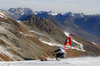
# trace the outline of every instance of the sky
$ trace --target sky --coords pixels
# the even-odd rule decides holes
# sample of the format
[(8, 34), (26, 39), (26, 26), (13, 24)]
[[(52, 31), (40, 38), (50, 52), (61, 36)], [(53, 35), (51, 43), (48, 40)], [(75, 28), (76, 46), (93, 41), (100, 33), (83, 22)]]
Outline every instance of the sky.
[(16, 8), (20, 7), (25, 8), (25, 7), (30, 8), (34, 11), (42, 11), (40, 10), (45, 11), (51, 11), (60, 13), (61, 12), (68, 12), (77, 13), (92, 14), (100, 14), (100, 0), (0, 0), (0, 9), (5, 9), (6, 10), (10, 8)]

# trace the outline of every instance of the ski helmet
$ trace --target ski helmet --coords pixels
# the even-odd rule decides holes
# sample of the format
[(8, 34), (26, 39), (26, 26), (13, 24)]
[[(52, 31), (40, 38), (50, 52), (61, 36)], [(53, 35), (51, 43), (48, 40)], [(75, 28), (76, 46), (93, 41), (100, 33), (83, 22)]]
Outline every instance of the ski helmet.
[(57, 49), (61, 49), (61, 47), (59, 45)]

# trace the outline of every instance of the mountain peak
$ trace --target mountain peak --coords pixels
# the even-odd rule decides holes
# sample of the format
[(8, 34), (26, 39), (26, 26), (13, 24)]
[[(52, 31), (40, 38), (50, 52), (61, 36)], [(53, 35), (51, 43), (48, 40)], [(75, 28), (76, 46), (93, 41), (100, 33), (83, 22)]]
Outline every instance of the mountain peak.
[(63, 15), (68, 15), (73, 13), (71, 12), (65, 12), (67, 13), (63, 13)]
[(58, 13), (51, 11), (49, 11), (48, 14), (51, 15), (57, 15)]
[(21, 13), (21, 15), (29, 13), (28, 14), (34, 13), (33, 12), (33, 10), (29, 8), (22, 8), (18, 7), (20, 8), (11, 8), (7, 11), (14, 13)]

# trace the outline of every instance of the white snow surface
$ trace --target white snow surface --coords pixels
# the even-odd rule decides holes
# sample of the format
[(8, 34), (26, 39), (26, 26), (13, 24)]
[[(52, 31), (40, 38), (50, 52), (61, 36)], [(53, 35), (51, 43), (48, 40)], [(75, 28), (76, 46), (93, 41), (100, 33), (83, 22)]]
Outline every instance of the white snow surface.
[(30, 61), (20, 61), (6, 62), (0, 62), (0, 66), (100, 66), (100, 57), (86, 57), (82, 58), (70, 58), (64, 59), (60, 59), (60, 61), (54, 60), (49, 58), (48, 61), (32, 60)]

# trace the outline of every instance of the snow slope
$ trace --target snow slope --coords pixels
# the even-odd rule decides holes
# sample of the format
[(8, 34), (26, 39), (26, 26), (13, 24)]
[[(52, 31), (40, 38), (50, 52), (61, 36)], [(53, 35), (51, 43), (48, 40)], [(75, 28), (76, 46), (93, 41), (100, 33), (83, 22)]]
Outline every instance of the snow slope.
[(16, 61), (12, 62), (0, 62), (0, 66), (100, 66), (100, 60), (99, 62), (100, 58), (100, 57), (94, 57), (96, 58), (90, 57), (85, 57), (83, 58), (74, 58), (62, 59), (59, 61), (49, 59), (49, 61), (42, 61), (38, 60), (24, 61), (17, 61), (15, 62)]

